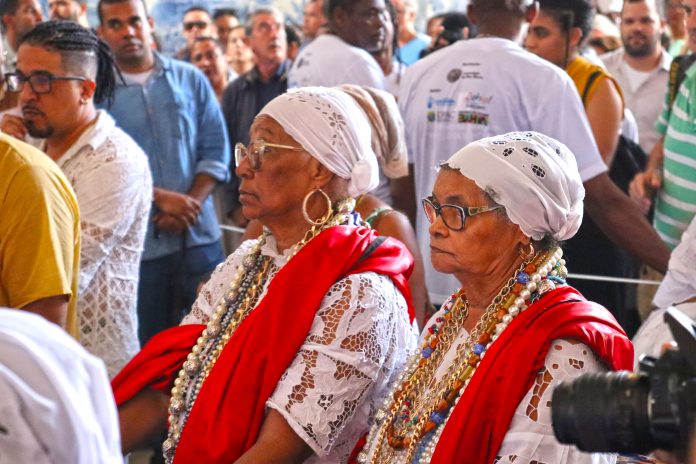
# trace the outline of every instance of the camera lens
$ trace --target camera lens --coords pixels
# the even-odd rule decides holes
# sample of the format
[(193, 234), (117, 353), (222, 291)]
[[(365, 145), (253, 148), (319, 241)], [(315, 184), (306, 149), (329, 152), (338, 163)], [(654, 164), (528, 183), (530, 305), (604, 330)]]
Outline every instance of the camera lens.
[(554, 390), (552, 398), (552, 422), (554, 431), (558, 440), (563, 443), (576, 445), (581, 450), (591, 452), (601, 451), (632, 452), (643, 453), (655, 448), (651, 434), (649, 401), (650, 385), (648, 377), (644, 374), (637, 374), (623, 371), (603, 374), (590, 374), (584, 375), (571, 382), (561, 384)]

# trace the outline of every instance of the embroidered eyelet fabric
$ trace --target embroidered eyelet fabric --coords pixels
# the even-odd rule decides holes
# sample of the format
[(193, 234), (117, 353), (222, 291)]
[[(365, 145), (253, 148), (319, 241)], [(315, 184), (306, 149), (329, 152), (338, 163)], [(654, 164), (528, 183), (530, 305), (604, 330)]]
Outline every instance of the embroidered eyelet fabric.
[[(306, 463), (341, 463), (346, 461), (356, 442), (368, 429), (368, 418), (383, 402), (399, 370), (416, 347), (416, 334), (408, 321), (407, 304), (389, 278), (373, 273), (361, 273), (341, 279), (330, 288), (319, 307), (308, 335), (297, 355), (281, 378), (266, 406), (279, 412), (293, 429), (316, 452)], [(218, 267), (202, 290), (189, 315), (181, 323), (207, 323), (219, 300), (227, 289), (242, 259), (251, 249), (256, 241), (247, 241), (222, 264)], [(274, 259), (260, 299), (265, 296), (268, 284), (287, 261), (288, 254), (277, 254), (274, 239), (270, 237), (260, 252)]]
[(77, 307), (80, 330), (80, 342), (90, 352), (105, 362), (109, 376), (113, 377), (140, 349), (137, 334), (137, 295), (140, 259), (143, 248), (152, 195), (152, 180), (146, 156), (130, 137), (116, 127), (106, 113), (100, 112), (97, 123), (86, 132), (74, 146), (76, 150), (66, 154), (57, 162), (73, 186), (79, 203), (81, 222), (81, 239), (80, 270)]
[[(537, 375), (536, 380), (518, 406), (495, 461), (496, 464), (610, 464), (616, 463), (616, 454), (596, 454), (580, 452), (575, 446), (560, 444), (555, 438), (551, 423), (551, 399), (553, 388), (562, 381), (571, 379), (586, 373), (607, 371), (607, 369), (587, 346), (573, 340), (553, 340), (543, 367)], [(435, 373), (433, 385), (446, 374), (448, 366), (454, 361), (457, 348), (468, 340), (469, 335), (467, 331), (462, 329), (443, 359), (442, 363)], [(424, 327), (433, 326), (437, 317), (443, 316), (444, 312), (440, 309)], [(395, 463), (404, 463), (405, 453), (396, 453)], [(374, 448), (375, 443), (368, 443), (366, 450)]]
[[(556, 440), (551, 423), (551, 403), (552, 391), (560, 382), (572, 379), (589, 372), (603, 372), (608, 370), (587, 346), (574, 340), (553, 340), (545, 360), (544, 367), (540, 370), (534, 383), (518, 406), (495, 461), (496, 464), (610, 464), (616, 463), (616, 454), (583, 453), (574, 446), (561, 444)], [(453, 346), (445, 356), (442, 365), (436, 373), (436, 378), (441, 378), (446, 373), (446, 367), (453, 361), (457, 346), (467, 341), (469, 333), (462, 329)], [(437, 317), (442, 316), (441, 311), (436, 313), (426, 327), (432, 325)]]

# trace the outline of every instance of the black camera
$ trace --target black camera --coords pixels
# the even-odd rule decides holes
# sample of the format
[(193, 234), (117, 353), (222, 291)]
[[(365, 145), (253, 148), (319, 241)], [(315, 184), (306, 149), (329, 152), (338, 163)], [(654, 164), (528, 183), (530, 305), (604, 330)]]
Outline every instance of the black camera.
[(657, 449), (673, 451), (681, 458), (685, 458), (696, 412), (696, 324), (684, 314), (673, 308), (668, 308), (664, 317), (678, 345), (678, 350), (668, 350), (658, 359), (644, 355), (640, 359), (639, 372), (633, 373), (626, 371), (584, 375), (572, 381), (560, 384), (553, 392), (551, 409), (553, 429), (558, 440), (562, 443), (576, 445), (580, 450), (594, 452), (645, 453)]

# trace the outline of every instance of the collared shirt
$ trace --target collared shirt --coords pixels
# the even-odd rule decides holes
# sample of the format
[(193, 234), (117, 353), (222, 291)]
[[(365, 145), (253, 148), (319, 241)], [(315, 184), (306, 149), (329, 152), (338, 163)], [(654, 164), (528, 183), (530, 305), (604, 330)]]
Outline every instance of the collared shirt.
[(643, 81), (636, 88), (632, 83), (631, 74), (638, 72), (631, 69), (625, 59), (625, 50), (622, 48), (600, 56), (608, 71), (618, 82), (622, 89), (626, 106), (635, 116), (639, 132), (639, 143), (645, 152), (649, 154), (661, 136), (655, 129), (654, 125), (660, 114), (662, 104), (667, 87), (670, 66), (672, 59), (666, 51), (662, 51), (659, 65), (653, 70), (646, 73)]
[(81, 234), (80, 273), (77, 308), (80, 331), (80, 341), (85, 348), (105, 362), (110, 376), (114, 376), (139, 349), (136, 308), (140, 258), (143, 248), (152, 195), (152, 181), (147, 157), (133, 139), (115, 125), (114, 121), (105, 110), (100, 110), (94, 123), (86, 129), (77, 141), (56, 162), (71, 183), (77, 197), (81, 215)]
[[(148, 156), (154, 186), (182, 193), (189, 191), (197, 174), (206, 174), (221, 182), (227, 180), (230, 150), (222, 114), (214, 92), (205, 76), (193, 66), (155, 53), (155, 68), (145, 85), (129, 84), (118, 84), (114, 103), (108, 110), (119, 126), (137, 142)], [(212, 199), (210, 195), (204, 202), (196, 224), (192, 226), (184, 237), (167, 233), (156, 234), (150, 220), (142, 260), (150, 260), (177, 252), (183, 248), (213, 243), (221, 237)], [(158, 210), (154, 208), (151, 215)]]

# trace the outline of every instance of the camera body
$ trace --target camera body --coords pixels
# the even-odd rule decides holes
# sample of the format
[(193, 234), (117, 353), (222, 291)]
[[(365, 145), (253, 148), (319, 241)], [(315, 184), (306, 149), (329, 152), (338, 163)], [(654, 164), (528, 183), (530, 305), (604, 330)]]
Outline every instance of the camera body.
[(685, 457), (696, 416), (696, 327), (690, 319), (674, 308), (669, 308), (664, 316), (679, 346), (679, 350), (668, 350), (658, 359), (644, 355), (639, 362), (639, 372), (633, 373), (625, 371), (602, 374), (589, 374), (560, 385), (554, 390), (552, 398), (552, 419), (554, 431), (558, 440), (563, 443), (574, 444), (583, 451), (598, 452), (644, 453), (657, 449), (663, 449), (676, 452), (678, 456)]

